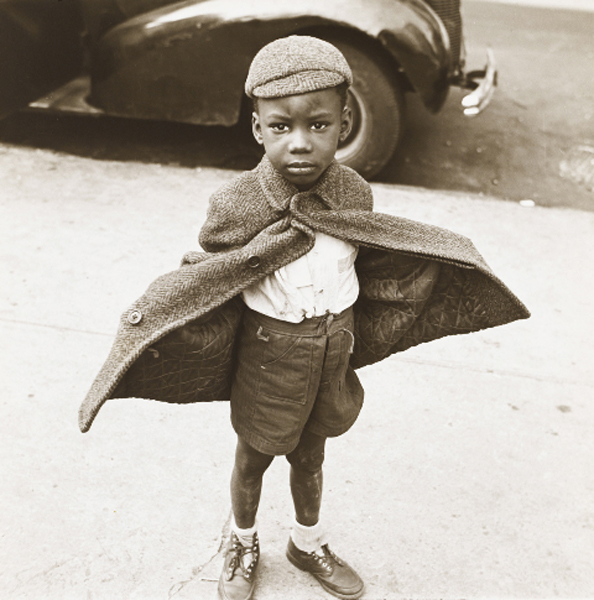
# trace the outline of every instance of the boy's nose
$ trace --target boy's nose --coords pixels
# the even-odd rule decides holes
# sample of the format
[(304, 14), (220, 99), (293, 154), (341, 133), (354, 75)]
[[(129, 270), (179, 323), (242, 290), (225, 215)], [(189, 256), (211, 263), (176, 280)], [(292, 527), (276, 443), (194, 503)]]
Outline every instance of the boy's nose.
[(311, 142), (308, 136), (305, 132), (295, 131), (292, 136), (290, 142), (289, 149), (291, 153), (304, 153), (311, 152), (312, 148)]

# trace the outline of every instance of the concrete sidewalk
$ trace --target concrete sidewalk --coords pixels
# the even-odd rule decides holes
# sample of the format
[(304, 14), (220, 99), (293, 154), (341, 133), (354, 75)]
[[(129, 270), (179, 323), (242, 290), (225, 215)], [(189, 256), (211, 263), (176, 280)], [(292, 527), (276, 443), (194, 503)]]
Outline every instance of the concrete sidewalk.
[[(209, 194), (236, 173), (98, 161), (0, 145), (0, 325), (2, 329), (0, 414), (2, 474), (0, 523), (3, 550), (0, 557), (0, 598), (49, 599), (214, 599), (221, 560), (219, 550), (229, 512), (228, 485), (235, 447), (226, 403), (179, 407), (142, 400), (112, 400), (105, 405), (88, 435), (77, 430), (77, 409), (109, 350), (120, 314), (157, 276), (176, 267), (184, 251), (195, 249)], [(525, 207), (492, 199), (375, 184), (376, 209), (444, 226), (471, 237), (492, 268), (531, 309), (532, 319), (471, 335), (454, 337), (421, 346), (359, 372), (366, 390), (366, 406), (351, 432), (328, 443), (323, 516), (332, 529), (332, 547), (358, 570), (367, 583), (366, 600), (413, 598), (594, 598), (594, 465), (593, 273), (594, 213)], [(257, 600), (329, 598), (315, 582), (289, 565), (283, 555), (292, 515), (286, 462), (278, 458), (266, 475), (260, 514), (262, 557)]]
[(594, 0), (466, 0), (466, 2), (483, 2), (511, 4), (558, 10), (575, 10), (591, 12), (594, 11)]
[(522, 6), (532, 6), (535, 8), (549, 8), (555, 10), (579, 10), (589, 12), (594, 11), (594, 0), (466, 0), (466, 2), (498, 2), (502, 4), (516, 4)]

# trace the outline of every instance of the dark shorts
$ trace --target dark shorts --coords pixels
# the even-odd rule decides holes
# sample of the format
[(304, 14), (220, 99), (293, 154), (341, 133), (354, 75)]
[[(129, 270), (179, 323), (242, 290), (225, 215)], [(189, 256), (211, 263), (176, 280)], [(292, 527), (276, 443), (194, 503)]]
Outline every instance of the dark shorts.
[(363, 401), (363, 390), (356, 374), (349, 364), (354, 342), (354, 311), (350, 308), (337, 315), (310, 318), (298, 324), (277, 320), (246, 308), (238, 339), (237, 364), (231, 391), (231, 420), (236, 433), (256, 450), (269, 455), (286, 455), (297, 446), (303, 430), (325, 437), (339, 436), (351, 427), (359, 414)]

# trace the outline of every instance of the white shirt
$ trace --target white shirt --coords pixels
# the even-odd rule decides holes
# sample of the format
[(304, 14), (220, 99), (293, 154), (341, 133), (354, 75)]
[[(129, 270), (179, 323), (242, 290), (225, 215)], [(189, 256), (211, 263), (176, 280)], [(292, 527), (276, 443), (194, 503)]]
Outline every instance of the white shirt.
[(296, 323), (314, 316), (321, 316), (329, 312), (337, 314), (354, 304), (359, 294), (359, 285), (354, 265), (358, 250), (355, 246), (320, 232), (315, 232), (315, 245), (308, 253), (251, 286), (242, 292), (243, 300), (249, 308), (263, 314), (282, 320)]

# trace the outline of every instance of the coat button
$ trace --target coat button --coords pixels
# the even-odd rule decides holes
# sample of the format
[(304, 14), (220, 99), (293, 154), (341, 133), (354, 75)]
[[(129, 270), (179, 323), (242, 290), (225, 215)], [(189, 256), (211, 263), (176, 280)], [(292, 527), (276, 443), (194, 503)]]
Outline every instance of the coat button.
[(128, 322), (133, 325), (139, 324), (143, 316), (140, 310), (134, 310), (129, 313), (128, 318)]
[(260, 264), (260, 258), (254, 255), (249, 257), (247, 263), (249, 267), (253, 268), (257, 268)]

